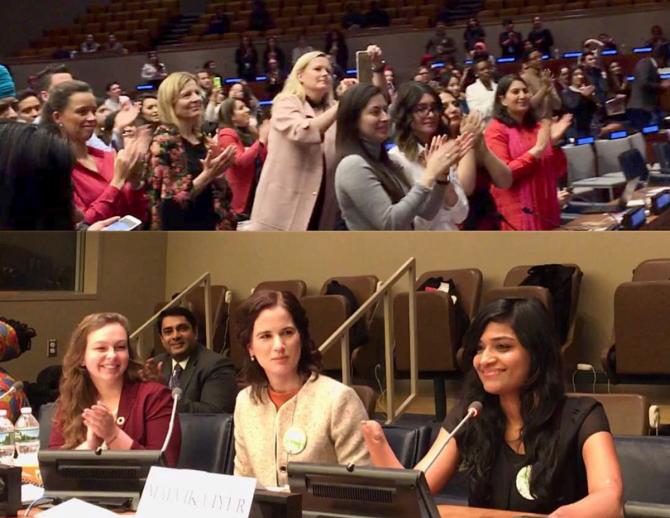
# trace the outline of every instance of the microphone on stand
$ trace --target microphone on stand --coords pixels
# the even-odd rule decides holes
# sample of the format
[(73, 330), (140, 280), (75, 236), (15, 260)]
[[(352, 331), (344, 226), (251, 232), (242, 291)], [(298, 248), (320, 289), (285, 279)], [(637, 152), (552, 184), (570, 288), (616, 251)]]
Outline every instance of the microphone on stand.
[(160, 451), (161, 451), (161, 457), (165, 453), (172, 435), (174, 426), (174, 421), (176, 416), (177, 402), (181, 399), (183, 391), (180, 387), (175, 387), (172, 391), (173, 405), (171, 413), (169, 425), (165, 440)]
[(467, 412), (463, 419), (458, 424), (448, 435), (445, 441), (428, 465), (423, 471), (427, 472), (434, 462), (440, 456), (447, 445), (455, 435), (469, 420), (477, 417), (480, 415), (484, 405), (478, 401), (473, 401), (468, 407)]
[(522, 212), (528, 215), (534, 216), (542, 222), (549, 225), (554, 228), (559, 228), (561, 225), (560, 219), (558, 222), (547, 218), (528, 207), (523, 207)]
[(24, 385), (22, 381), (17, 381), (12, 384), (12, 385), (7, 392), (5, 392), (1, 397), (0, 395), (0, 400), (5, 398), (13, 394), (22, 390), (23, 390)]

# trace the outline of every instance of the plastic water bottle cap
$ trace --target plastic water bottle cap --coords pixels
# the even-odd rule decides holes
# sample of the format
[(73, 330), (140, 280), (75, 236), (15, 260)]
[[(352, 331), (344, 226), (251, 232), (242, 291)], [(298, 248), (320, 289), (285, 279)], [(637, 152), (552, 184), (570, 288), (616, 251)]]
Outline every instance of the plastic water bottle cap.
[(22, 407), (21, 409), (21, 413), (22, 415), (27, 414), (31, 414), (32, 412), (32, 408), (30, 407)]
[(1, 409), (0, 412), (0, 417), (7, 417), (8, 414), (6, 409)]

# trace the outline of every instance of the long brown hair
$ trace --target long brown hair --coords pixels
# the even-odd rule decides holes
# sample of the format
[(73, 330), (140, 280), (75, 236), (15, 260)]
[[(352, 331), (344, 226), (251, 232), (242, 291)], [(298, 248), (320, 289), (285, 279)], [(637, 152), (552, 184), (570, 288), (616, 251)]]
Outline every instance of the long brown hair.
[[(60, 394), (58, 399), (59, 415), (64, 442), (63, 447), (67, 449), (74, 448), (86, 440), (86, 432), (81, 415), (83, 410), (94, 404), (98, 398), (97, 391), (86, 369), (82, 367), (89, 334), (109, 324), (119, 323), (129, 336), (129, 324), (127, 318), (117, 313), (94, 313), (83, 318), (72, 334), (63, 362), (63, 373), (60, 385)], [(136, 358), (134, 351), (128, 343), (129, 359), (128, 367), (124, 375), (127, 380), (136, 381), (140, 379), (141, 364)]]
[[(254, 324), (261, 312), (267, 309), (271, 309), (279, 306), (287, 310), (293, 320), (300, 337), (301, 348), (300, 357), (297, 368), (299, 374), (305, 379), (312, 374), (318, 375), (321, 369), (321, 355), (310, 336), (308, 319), (305, 311), (295, 295), (287, 291), (279, 291), (261, 290), (256, 292), (239, 307), (237, 312), (238, 334), (239, 341), (247, 353), (252, 340)], [(251, 399), (255, 402), (262, 402), (264, 396), (269, 383), (265, 372), (257, 361), (251, 361), (249, 354), (245, 354), (241, 374), (243, 382), (251, 386)]]

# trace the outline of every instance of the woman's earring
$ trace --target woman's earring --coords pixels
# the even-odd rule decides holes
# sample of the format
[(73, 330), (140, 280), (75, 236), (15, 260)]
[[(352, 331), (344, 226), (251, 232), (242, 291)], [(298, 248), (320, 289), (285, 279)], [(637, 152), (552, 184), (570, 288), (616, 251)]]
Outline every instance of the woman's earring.
[(253, 355), (251, 355), (250, 359), (252, 360), (250, 361), (255, 363), (256, 361), (256, 357)]

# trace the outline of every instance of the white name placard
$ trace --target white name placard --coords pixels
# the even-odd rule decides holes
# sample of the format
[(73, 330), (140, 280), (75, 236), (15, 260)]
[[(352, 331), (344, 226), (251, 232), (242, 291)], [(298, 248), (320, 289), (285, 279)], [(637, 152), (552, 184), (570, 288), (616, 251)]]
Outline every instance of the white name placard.
[(192, 470), (183, 470), (160, 467), (151, 467), (139, 504), (136, 515), (140, 518), (172, 517), (225, 518), (249, 518), (256, 482), (253, 478), (215, 474)]

